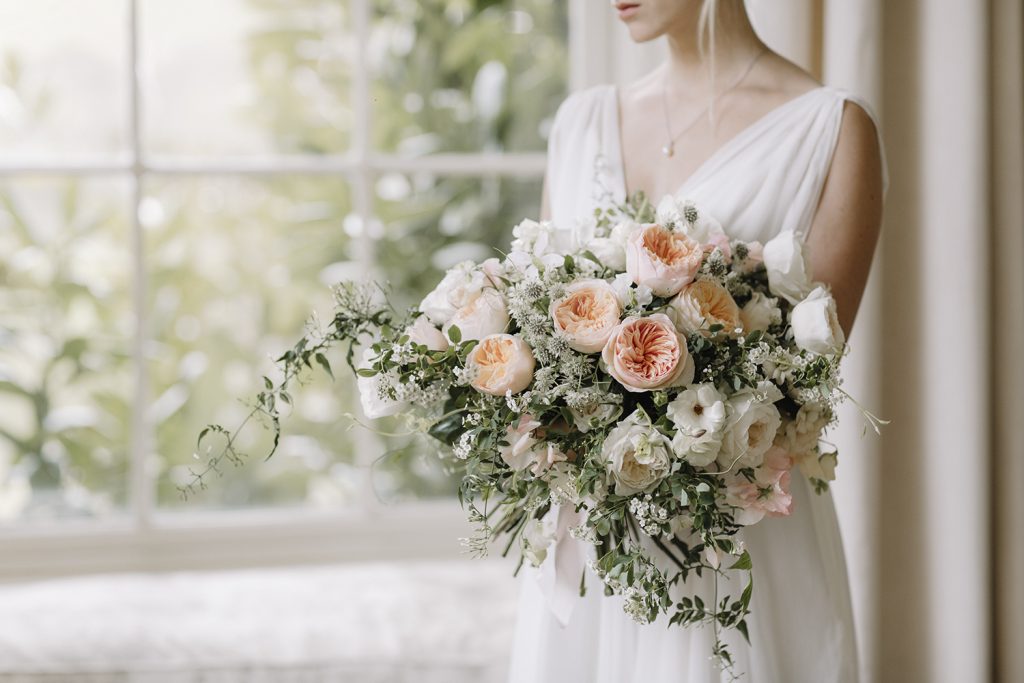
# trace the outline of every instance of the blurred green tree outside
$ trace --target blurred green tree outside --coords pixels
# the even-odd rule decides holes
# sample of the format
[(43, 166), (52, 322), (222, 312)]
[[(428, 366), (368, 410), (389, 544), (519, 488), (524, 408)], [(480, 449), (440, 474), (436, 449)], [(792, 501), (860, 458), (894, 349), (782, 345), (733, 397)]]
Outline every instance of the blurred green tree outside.
[[(513, 224), (539, 211), (540, 179), (475, 175), (472, 168), (458, 175), (383, 170), (369, 178), (293, 174), (164, 176), (153, 173), (144, 176), (139, 214), (144, 236), (146, 417), (154, 432), (147, 464), (156, 475), (158, 504), (181, 506), (176, 486), (194, 465), (194, 436), (206, 421), (230, 423), (245, 408), (240, 402), (272, 368), (269, 358), (288, 346), (312, 310), (329, 311), (331, 282), (346, 277), (372, 275), (387, 282), (400, 306), (414, 304), (452, 263), (487, 257), (506, 244)], [(550, 119), (567, 89), (566, 3), (549, 0), (371, 0), (365, 59), (370, 80), (370, 138), (357, 140), (352, 90), (357, 46), (350, 3), (342, 0), (243, 0), (253, 27), (245, 38), (246, 74), (255, 95), (242, 114), (267, 136), (274, 154), (319, 156), (366, 142), (372, 153), (416, 157), (436, 153), (543, 152)], [(44, 181), (8, 179), (0, 183), (0, 520), (52, 516), (97, 516), (124, 506), (136, 369), (130, 356), (134, 327), (129, 179), (68, 178)], [(336, 382), (315, 376), (303, 390), (279, 453), (267, 463), (255, 461), (211, 480), (211, 489), (185, 505), (220, 507), (289, 504), (335, 507), (355, 504), (370, 494), (393, 500), (444, 494), (451, 486), (438, 466), (408, 439), (379, 439), (338, 416), (358, 409), (353, 383), (340, 371)], [(15, 53), (0, 77), (0, 89), (19, 94)], [(396, 453), (372, 469), (374, 492), (367, 493), (367, 467), (384, 451)], [(254, 456), (267, 435), (257, 428), (249, 436)], [(369, 196), (358, 198), (365, 179)]]

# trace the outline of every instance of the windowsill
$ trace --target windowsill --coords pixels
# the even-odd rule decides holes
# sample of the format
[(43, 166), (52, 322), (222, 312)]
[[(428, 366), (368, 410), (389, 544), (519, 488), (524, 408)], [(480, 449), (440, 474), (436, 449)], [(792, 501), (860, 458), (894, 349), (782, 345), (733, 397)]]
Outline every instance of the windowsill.
[(0, 582), (91, 573), (138, 571), (173, 571), (382, 560), (459, 558), (464, 552), (459, 540), (472, 532), (456, 500), (438, 500), (364, 511), (324, 512), (270, 509), (232, 512), (167, 514), (156, 517), (148, 527), (134, 529), (129, 519), (33, 526), (0, 532)]

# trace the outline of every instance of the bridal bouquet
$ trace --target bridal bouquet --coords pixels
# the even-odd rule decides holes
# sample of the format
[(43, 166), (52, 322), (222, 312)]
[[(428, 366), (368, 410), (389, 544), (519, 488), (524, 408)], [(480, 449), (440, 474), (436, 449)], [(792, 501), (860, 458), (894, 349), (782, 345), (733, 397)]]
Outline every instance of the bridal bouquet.
[[(736, 536), (742, 527), (791, 512), (790, 475), (797, 466), (820, 492), (834, 476), (836, 453), (821, 449), (820, 438), (843, 395), (838, 367), (846, 346), (829, 289), (811, 281), (800, 237), (785, 232), (764, 245), (729, 239), (720, 225), (690, 202), (668, 197), (655, 208), (640, 195), (619, 206), (598, 210), (581, 233), (558, 232), (552, 224), (522, 221), (507, 257), (455, 266), (415, 310), (400, 315), (374, 285), (347, 283), (337, 287), (335, 315), (325, 330), (311, 332), (280, 358), (285, 378), (257, 396), (254, 411), (279, 427), (279, 405), (290, 403), (289, 382), (304, 368), (319, 365), (330, 372), (326, 349), (347, 342), (365, 413), (370, 418), (399, 415), (440, 442), (444, 456), (461, 477), (459, 496), (480, 533), (466, 542), (481, 554), (491, 542), (503, 537), (506, 552), (517, 544), (526, 563), (542, 564), (555, 540), (553, 507), (572, 509), (577, 515), (571, 534), (594, 547), (590, 566), (608, 593), (623, 595), (626, 612), (642, 623), (664, 614), (672, 624), (712, 624), (716, 635), (715, 653), (728, 667), (731, 657), (717, 634), (723, 628), (746, 629), (752, 582), (737, 596), (700, 595), (684, 590), (688, 576), (752, 571), (752, 559)], [(222, 457), (239, 458), (227, 429), (208, 426), (228, 439)]]

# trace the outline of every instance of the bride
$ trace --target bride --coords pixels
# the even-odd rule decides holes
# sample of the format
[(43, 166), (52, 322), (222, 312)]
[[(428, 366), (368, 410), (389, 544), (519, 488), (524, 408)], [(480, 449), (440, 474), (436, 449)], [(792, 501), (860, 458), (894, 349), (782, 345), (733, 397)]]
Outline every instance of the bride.
[[(666, 62), (629, 87), (599, 86), (571, 95), (558, 110), (550, 137), (543, 214), (558, 226), (572, 226), (599, 205), (642, 191), (655, 200), (669, 193), (687, 197), (716, 217), (733, 238), (765, 242), (782, 231), (792, 231), (804, 239), (815, 269), (814, 278), (831, 285), (842, 327), (849, 334), (866, 282), (880, 225), (885, 181), (881, 147), (874, 122), (863, 102), (849, 93), (823, 86), (802, 70), (766, 48), (754, 32), (742, 0), (620, 0), (613, 5), (635, 42), (666, 38), (670, 49)], [(793, 471), (793, 515), (764, 521), (740, 534), (754, 561), (756, 582), (749, 620), (751, 645), (733, 635), (728, 643), (738, 671), (749, 683), (856, 683), (856, 645), (844, 557), (831, 496), (815, 494), (805, 478)], [(567, 533), (573, 511), (558, 511), (559, 539), (544, 565), (525, 574), (509, 678), (514, 683), (708, 683), (728, 678), (710, 657), (713, 637), (709, 630), (636, 624), (622, 610), (620, 600), (603, 596), (597, 577), (588, 576), (589, 590), (580, 598), (579, 577), (588, 559), (584, 547)]]

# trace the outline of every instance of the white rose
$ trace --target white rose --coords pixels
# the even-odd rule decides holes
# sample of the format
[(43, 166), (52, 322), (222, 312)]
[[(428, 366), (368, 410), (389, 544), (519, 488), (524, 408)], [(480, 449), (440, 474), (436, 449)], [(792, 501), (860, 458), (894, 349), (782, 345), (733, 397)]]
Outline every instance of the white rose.
[(794, 231), (784, 231), (764, 245), (763, 258), (768, 277), (770, 291), (777, 296), (781, 296), (794, 305), (800, 302), (811, 289), (811, 283), (806, 264), (806, 246)]
[(603, 266), (619, 272), (626, 271), (626, 243), (629, 236), (636, 224), (625, 220), (615, 225), (607, 237), (591, 238), (585, 245), (585, 249), (591, 251), (600, 261)]
[(439, 284), (422, 301), (419, 308), (435, 325), (444, 325), (458, 310), (475, 298), (488, 282), (486, 275), (475, 268), (473, 262), (465, 261), (449, 270)]
[(700, 384), (692, 386), (679, 394), (666, 408), (666, 414), (676, 427), (678, 431), (672, 442), (674, 452), (695, 467), (703, 467), (712, 463), (716, 458), (721, 447), (723, 432), (727, 417), (725, 398), (712, 384)]
[(781, 310), (778, 305), (778, 299), (767, 296), (760, 292), (755, 292), (751, 298), (740, 311), (739, 316), (744, 332), (748, 334), (756, 330), (766, 331), (772, 325), (781, 322)]
[[(408, 409), (408, 402), (391, 400), (385, 393), (387, 382), (387, 375), (378, 374), (371, 377), (357, 376), (357, 387), (363, 412), (367, 418), (374, 419), (398, 414)], [(372, 367), (372, 360), (376, 357), (372, 349), (368, 348), (363, 351), (362, 360), (358, 367), (363, 369)]]
[(791, 312), (790, 321), (797, 346), (804, 350), (821, 354), (836, 354), (841, 352), (845, 339), (843, 331), (838, 320), (835, 300), (824, 287), (818, 286), (805, 299), (797, 304)]
[(542, 222), (526, 219), (513, 228), (513, 240), (510, 247), (514, 251), (522, 251), (540, 257), (552, 251), (557, 251), (557, 238), (553, 224), (547, 221)]
[(549, 520), (557, 515), (550, 514), (541, 519), (532, 519), (525, 524), (520, 538), (523, 557), (535, 567), (540, 566), (547, 557), (548, 549), (556, 541), (556, 530), (554, 521)]
[(760, 383), (756, 389), (745, 389), (733, 395), (727, 402), (728, 414), (726, 429), (717, 461), (722, 468), (735, 470), (746, 467), (757, 467), (761, 465), (765, 454), (771, 447), (781, 424), (781, 417), (773, 402), (782, 398), (781, 392), (773, 383), (765, 381)]
[(648, 416), (641, 410), (637, 410), (611, 430), (602, 446), (602, 456), (615, 487), (616, 495), (628, 495), (652, 489), (657, 484), (668, 474), (671, 456), (671, 445), (668, 438), (654, 428)]
[(487, 336), (504, 332), (510, 320), (504, 298), (497, 290), (488, 288), (481, 291), (479, 295), (458, 310), (442, 328), (446, 337), (452, 325), (458, 327), (463, 341), (474, 340), (479, 340)]
[(431, 351), (443, 351), (447, 349), (449, 345), (445, 336), (437, 327), (433, 326), (425, 315), (417, 318), (413, 324), (406, 328), (405, 333), (413, 343), (425, 346)]

